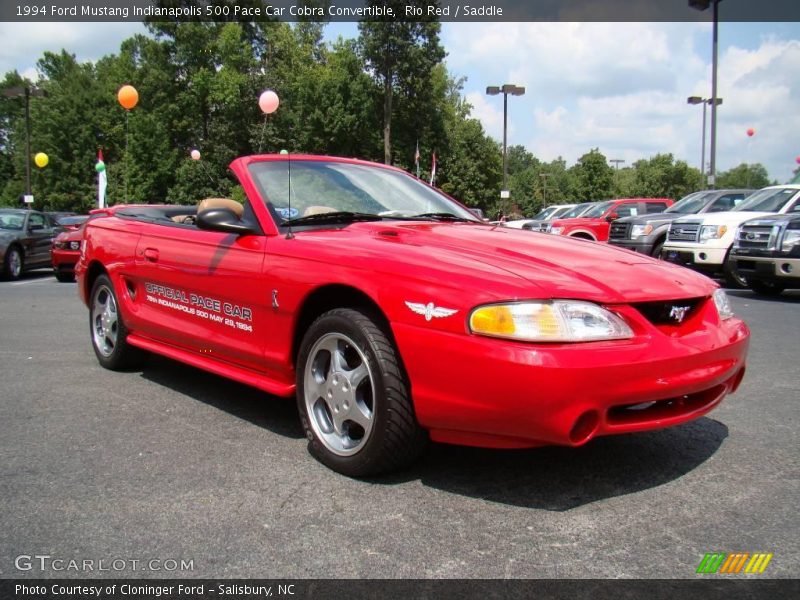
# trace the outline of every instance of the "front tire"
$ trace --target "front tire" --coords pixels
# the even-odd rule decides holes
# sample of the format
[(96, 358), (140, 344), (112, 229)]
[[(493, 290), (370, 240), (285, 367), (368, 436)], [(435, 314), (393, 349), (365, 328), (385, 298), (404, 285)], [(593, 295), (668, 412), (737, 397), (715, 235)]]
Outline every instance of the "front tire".
[(55, 277), (59, 282), (64, 283), (70, 283), (75, 281), (74, 273), (70, 272), (56, 271), (54, 273)]
[(363, 310), (340, 308), (324, 313), (310, 327), (302, 339), (297, 362), (297, 402), (310, 453), (329, 468), (351, 477), (371, 476), (402, 468), (416, 460), (424, 449), (427, 438), (426, 432), (417, 423), (407, 381), (397, 349), (374, 315)]
[(90, 297), (90, 332), (93, 348), (100, 364), (105, 368), (112, 370), (120, 370), (132, 368), (139, 365), (146, 356), (145, 352), (132, 346), (127, 342), (128, 332), (119, 309), (119, 305), (112, 283), (106, 274), (98, 276), (93, 285)]
[(733, 267), (733, 263), (730, 259), (730, 249), (725, 257), (725, 261), (723, 267), (723, 273), (726, 287), (733, 289), (746, 289), (748, 286), (748, 282), (743, 276), (739, 275)]
[(19, 279), (24, 269), (24, 258), (20, 249), (15, 246), (13, 246), (7, 250), (3, 264), (3, 274), (4, 278), (11, 281), (15, 281)]

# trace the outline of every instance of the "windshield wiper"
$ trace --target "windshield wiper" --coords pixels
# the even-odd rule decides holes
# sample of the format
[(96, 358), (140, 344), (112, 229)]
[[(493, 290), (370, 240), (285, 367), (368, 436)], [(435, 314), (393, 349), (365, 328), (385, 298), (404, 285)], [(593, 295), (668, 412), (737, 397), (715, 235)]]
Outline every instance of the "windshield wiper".
[(359, 221), (381, 221), (384, 217), (375, 214), (344, 211), (335, 211), (304, 216), (286, 220), (281, 223), (282, 226), (289, 226), (324, 223), (322, 224), (335, 223), (349, 223)]
[(409, 218), (415, 220), (419, 219), (422, 220), (429, 219), (441, 221), (476, 222), (475, 220), (458, 216), (447, 212), (431, 212), (429, 213), (423, 213), (415, 215)]

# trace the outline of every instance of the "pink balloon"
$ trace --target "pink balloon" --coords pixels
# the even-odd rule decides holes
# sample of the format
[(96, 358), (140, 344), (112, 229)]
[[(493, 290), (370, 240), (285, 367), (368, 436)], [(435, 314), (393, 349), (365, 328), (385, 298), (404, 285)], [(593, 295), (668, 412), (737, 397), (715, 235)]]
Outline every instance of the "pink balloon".
[(279, 103), (279, 99), (276, 93), (271, 90), (266, 90), (259, 96), (259, 108), (266, 114), (271, 114), (277, 110)]
[(753, 128), (749, 128), (746, 133), (748, 137), (752, 137), (755, 133), (755, 131)]
[(199, 150), (195, 149), (192, 149), (190, 153), (191, 158), (196, 161), (201, 159), (201, 154)]
[(800, 156), (797, 156), (796, 159), (796, 163), (799, 164), (800, 164)]

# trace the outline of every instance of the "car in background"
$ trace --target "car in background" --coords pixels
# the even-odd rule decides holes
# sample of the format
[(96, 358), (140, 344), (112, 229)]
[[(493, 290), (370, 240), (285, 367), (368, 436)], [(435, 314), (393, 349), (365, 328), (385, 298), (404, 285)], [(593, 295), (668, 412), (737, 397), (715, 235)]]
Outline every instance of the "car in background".
[[(75, 281), (74, 269), (80, 257), (80, 252), (83, 235), (83, 224), (87, 221), (88, 216), (81, 217), (68, 217), (61, 220), (66, 229), (53, 239), (51, 253), (51, 261), (55, 277), (60, 282), (66, 283)], [(68, 223), (63, 223), (67, 219), (71, 219)], [(78, 222), (71, 221), (78, 218)]]
[(26, 209), (5, 208), (0, 210), (0, 258), (2, 258), (2, 275), (5, 280), (17, 280), (24, 271), (50, 266), (51, 259), (50, 252), (53, 238), (57, 232), (55, 223), (50, 216), (42, 212)]
[(779, 214), (794, 213), (800, 211), (800, 184), (787, 184), (767, 187), (752, 194), (733, 211), (682, 217), (672, 222), (661, 256), (666, 260), (712, 276), (721, 274), (729, 286), (742, 288), (747, 286), (747, 280), (731, 268), (731, 263), (728, 259), (732, 248), (737, 227), (744, 222), (753, 218)]
[(72, 214), (70, 215), (61, 216), (56, 219), (57, 225), (65, 230), (78, 230), (88, 218), (88, 215), (78, 215)]
[[(540, 212), (539, 215), (544, 214), (545, 215), (545, 220), (556, 218), (568, 212), (575, 204), (566, 204), (564, 205), (554, 205)], [(539, 222), (538, 215), (529, 219), (516, 219), (512, 221), (508, 221), (502, 222), (502, 226), (520, 229), (533, 222)]]
[(661, 213), (673, 204), (675, 200), (664, 198), (628, 198), (611, 200), (597, 203), (580, 217), (568, 219), (557, 219), (551, 222), (549, 232), (551, 234), (603, 242), (608, 240), (610, 224), (620, 218), (646, 214)]
[(730, 269), (746, 281), (749, 288), (760, 295), (777, 296), (788, 288), (800, 288), (800, 204), (795, 204), (793, 213), (784, 215), (757, 218), (748, 220), (738, 226), (729, 258)]
[(592, 202), (587, 202), (574, 205), (566, 211), (560, 214), (555, 214), (546, 219), (539, 220), (533, 219), (522, 225), (522, 229), (543, 232), (548, 232), (554, 218), (565, 219), (578, 217), (589, 210), (596, 203)]
[(736, 207), (754, 190), (738, 189), (728, 190), (708, 190), (691, 193), (680, 200), (662, 213), (621, 218), (611, 224), (608, 243), (655, 257), (660, 257), (670, 224), (675, 220), (685, 215), (729, 211)]

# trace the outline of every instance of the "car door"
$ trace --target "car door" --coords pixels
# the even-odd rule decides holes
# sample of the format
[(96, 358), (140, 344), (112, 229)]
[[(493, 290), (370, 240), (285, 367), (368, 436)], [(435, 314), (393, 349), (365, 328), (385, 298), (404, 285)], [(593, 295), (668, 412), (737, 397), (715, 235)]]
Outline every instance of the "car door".
[(27, 216), (23, 245), (25, 249), (25, 267), (43, 266), (50, 264), (50, 257), (51, 245), (53, 237), (53, 229), (52, 225), (46, 217), (41, 213), (30, 211)]
[(269, 327), (271, 306), (270, 291), (262, 284), (266, 237), (262, 235), (241, 235), (201, 230), (192, 225), (151, 223), (143, 227), (136, 251), (135, 267), (140, 327), (146, 334), (163, 342), (257, 371), (263, 371), (265, 329)]

